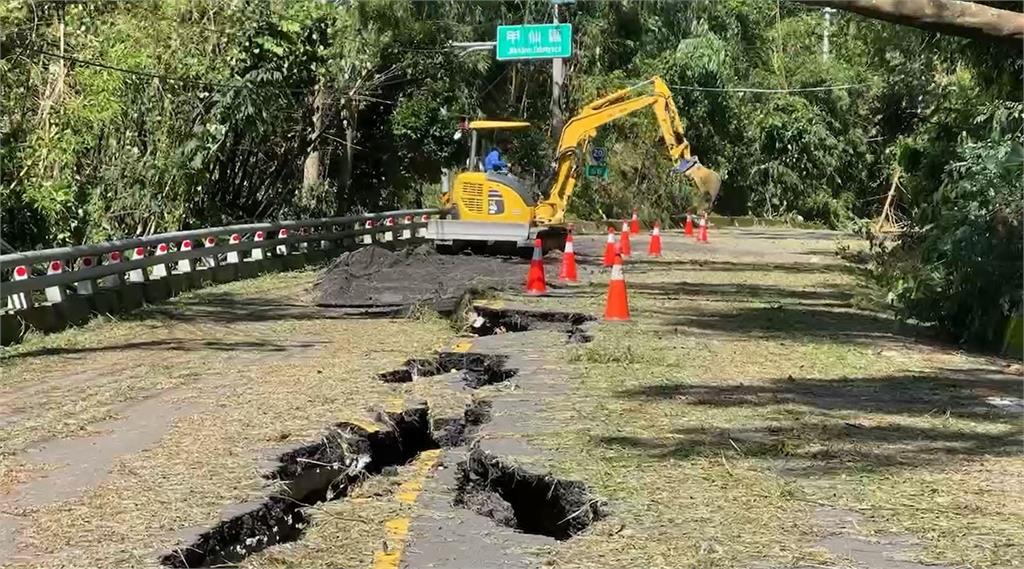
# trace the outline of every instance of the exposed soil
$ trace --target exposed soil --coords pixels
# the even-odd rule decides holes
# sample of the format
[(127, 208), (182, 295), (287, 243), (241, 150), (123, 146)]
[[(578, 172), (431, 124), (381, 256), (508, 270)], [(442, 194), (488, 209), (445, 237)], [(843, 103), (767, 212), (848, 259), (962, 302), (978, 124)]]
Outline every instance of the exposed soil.
[(470, 331), (477, 336), (484, 336), (498, 334), (551, 329), (563, 331), (568, 335), (568, 340), (572, 343), (587, 343), (593, 338), (585, 330), (586, 325), (596, 319), (591, 315), (575, 312), (544, 311), (519, 309), (496, 308), (483, 305), (473, 305), (473, 312), (470, 316)]
[(544, 535), (560, 540), (566, 540), (583, 531), (602, 516), (601, 502), (593, 497), (583, 482), (527, 472), (479, 449), (473, 449), (467, 460), (458, 464), (458, 479), (454, 503), (488, 517), (500, 524), (528, 533)]
[(519, 371), (506, 368), (507, 356), (467, 352), (442, 352), (433, 358), (415, 358), (406, 361), (401, 368), (378, 374), (378, 378), (385, 383), (407, 383), (416, 378), (430, 377), (459, 370), (461, 382), (473, 389), (507, 380), (516, 375)]
[(282, 488), (279, 492), (223, 521), (201, 535), (191, 544), (163, 555), (159, 561), (165, 567), (188, 568), (232, 565), (252, 554), (273, 545), (299, 540), (310, 521), (306, 507), (347, 496), (351, 488), (367, 477), (392, 472), (396, 466), (408, 463), (424, 450), (463, 445), (468, 433), (490, 418), (489, 403), (477, 401), (467, 408), (462, 417), (432, 419), (426, 406), (408, 409), (400, 413), (386, 413), (379, 419), (388, 427), (372, 432), (351, 423), (340, 423), (329, 428), (318, 441), (284, 452), (278, 459), (279, 465), (265, 476)]
[(487, 400), (474, 400), (465, 410), (461, 418), (440, 418), (434, 419), (431, 426), (432, 438), (442, 448), (451, 448), (465, 445), (468, 438), (475, 432), (478, 427), (491, 420), (493, 404)]
[(370, 246), (342, 254), (327, 268), (314, 286), (317, 305), (327, 307), (388, 308), (399, 309), (417, 305), (429, 305), (441, 312), (450, 312), (466, 292), (493, 289), (503, 289), (519, 284), (525, 274), (521, 260), (469, 255), (450, 256), (438, 254), (429, 244), (418, 247), (393, 251), (376, 246)]

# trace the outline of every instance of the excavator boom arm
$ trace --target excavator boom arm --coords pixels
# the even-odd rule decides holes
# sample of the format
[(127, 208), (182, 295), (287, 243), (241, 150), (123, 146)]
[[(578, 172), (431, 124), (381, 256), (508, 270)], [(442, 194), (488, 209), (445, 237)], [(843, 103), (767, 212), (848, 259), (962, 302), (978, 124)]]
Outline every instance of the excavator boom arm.
[[(636, 111), (651, 107), (654, 112), (669, 153), (673, 161), (682, 161), (679, 166), (697, 185), (702, 192), (709, 194), (712, 204), (720, 188), (720, 177), (712, 171), (700, 165), (691, 153), (690, 146), (684, 135), (683, 125), (667, 85), (658, 76), (648, 81), (623, 89), (586, 105), (578, 114), (566, 122), (560, 137), (557, 155), (555, 180), (547, 197), (536, 206), (535, 221), (538, 225), (563, 223), (566, 208), (573, 191), (586, 148), (600, 126)], [(638, 95), (633, 92), (648, 84), (652, 84), (652, 92)]]

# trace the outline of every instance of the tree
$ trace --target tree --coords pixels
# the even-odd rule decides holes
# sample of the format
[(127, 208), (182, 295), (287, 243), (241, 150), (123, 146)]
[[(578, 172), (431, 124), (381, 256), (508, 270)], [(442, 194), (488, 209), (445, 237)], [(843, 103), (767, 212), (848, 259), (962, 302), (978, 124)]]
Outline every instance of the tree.
[(994, 8), (979, 3), (956, 0), (794, 0), (804, 4), (829, 7), (859, 14), (868, 17), (945, 34), (977, 39), (995, 40), (1012, 43), (1019, 46), (1024, 39), (1024, 13)]

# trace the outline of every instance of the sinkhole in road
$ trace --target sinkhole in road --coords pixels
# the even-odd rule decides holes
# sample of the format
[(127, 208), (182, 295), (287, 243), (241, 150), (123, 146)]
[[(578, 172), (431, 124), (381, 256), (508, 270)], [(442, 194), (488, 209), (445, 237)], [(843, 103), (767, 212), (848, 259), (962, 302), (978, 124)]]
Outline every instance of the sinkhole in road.
[(470, 452), (468, 458), (458, 464), (456, 493), (453, 504), (491, 518), (499, 524), (514, 528), (525, 533), (545, 535), (558, 540), (566, 540), (581, 532), (603, 516), (602, 502), (591, 495), (587, 486), (581, 481), (560, 479), (549, 475), (531, 473), (477, 448)]
[(462, 417), (431, 418), (428, 406), (413, 407), (398, 413), (383, 413), (380, 418), (383, 429), (371, 431), (351, 423), (340, 423), (332, 426), (315, 442), (287, 451), (278, 457), (279, 465), (264, 476), (281, 489), (249, 509), (222, 521), (200, 535), (191, 543), (162, 555), (159, 560), (163, 567), (188, 568), (232, 566), (252, 554), (274, 545), (299, 540), (311, 520), (306, 507), (346, 497), (352, 488), (367, 477), (381, 474), (387, 468), (407, 464), (425, 450), (461, 446), (476, 427), (490, 419), (490, 402), (475, 401), (465, 409)]
[(378, 374), (378, 379), (387, 383), (405, 383), (417, 378), (430, 377), (458, 370), (460, 379), (468, 387), (475, 389), (485, 385), (503, 382), (515, 376), (519, 370), (506, 367), (508, 357), (500, 354), (488, 354), (472, 352), (442, 352), (431, 358), (415, 358), (407, 360), (400, 368)]
[(470, 332), (477, 336), (486, 336), (498, 334), (522, 332), (533, 330), (557, 330), (567, 333), (570, 343), (585, 343), (591, 341), (591, 337), (584, 329), (585, 325), (596, 319), (591, 315), (574, 312), (546, 311), (519, 309), (497, 308), (481, 305), (474, 305), (469, 317), (470, 325)]

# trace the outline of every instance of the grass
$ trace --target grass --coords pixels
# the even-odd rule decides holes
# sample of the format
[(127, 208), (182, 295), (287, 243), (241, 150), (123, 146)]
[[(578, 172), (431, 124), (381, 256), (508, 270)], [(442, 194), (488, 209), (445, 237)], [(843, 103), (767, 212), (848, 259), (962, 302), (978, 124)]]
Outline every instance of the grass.
[[(96, 322), (78, 330), (32, 339), (4, 354), (3, 397), (25, 418), (0, 426), (0, 447), (4, 457), (0, 483), (9, 487), (39, 474), (33, 467), (8, 458), (39, 442), (93, 432), (96, 421), (120, 415), (131, 402), (158, 395), (185, 412), (150, 448), (116, 459), (108, 476), (77, 499), (10, 512), (26, 519), (24, 545), (37, 557), (17, 567), (139, 567), (155, 565), (157, 553), (174, 545), (182, 528), (201, 527), (217, 520), (223, 507), (261, 497), (266, 491), (258, 474), (262, 458), (273, 453), (272, 449), (313, 440), (324, 427), (339, 421), (368, 422), (379, 409), (425, 400), (438, 410), (462, 408), (468, 398), (436, 383), (420, 382), (397, 388), (377, 382), (374, 373), (399, 366), (406, 358), (441, 348), (454, 334), (446, 320), (424, 313), (413, 319), (355, 319), (324, 316), (308, 303), (312, 271), (259, 278), (198, 291), (117, 322)], [(350, 541), (347, 549), (332, 550), (328, 559), (367, 560), (366, 550), (376, 545), (365, 540)], [(339, 503), (323, 507), (325, 513), (353, 507)], [(273, 557), (279, 567), (288, 554), (284, 548)], [(352, 531), (367, 536), (367, 528), (355, 523)], [(317, 526), (335, 523), (316, 515)], [(306, 566), (307, 557), (297, 557), (294, 566)], [(375, 520), (369, 510), (361, 516)]]
[[(560, 546), (548, 563), (552, 567), (672, 567), (845, 566), (850, 562), (818, 545), (823, 536), (839, 530), (820, 521), (817, 511), (843, 509), (863, 514), (862, 537), (909, 534), (921, 543), (904, 554), (925, 562), (970, 567), (1017, 567), (1023, 558), (1021, 419), (988, 408), (982, 397), (996, 388), (1019, 396), (1021, 382), (985, 380), (1000, 367), (989, 358), (958, 353), (928, 340), (926, 331), (902, 328), (866, 299), (874, 294), (854, 271), (834, 270), (835, 260), (822, 255), (812, 265), (805, 250), (827, 250), (827, 243), (793, 240), (755, 244), (722, 233), (719, 249), (701, 250), (681, 243), (660, 262), (633, 262), (626, 271), (634, 322), (597, 326), (594, 343), (575, 348), (569, 358), (572, 392), (547, 403), (549, 429), (532, 434), (533, 441), (551, 450), (551, 467), (561, 475), (584, 480), (611, 504), (615, 514), (584, 536)], [(597, 290), (581, 299), (542, 299), (529, 302), (562, 310), (586, 309), (603, 300)]]
[[(835, 531), (818, 513), (845, 509), (864, 516), (856, 531), (866, 538), (908, 533), (920, 542), (905, 554), (925, 562), (975, 568), (1021, 567), (1024, 518), (1020, 419), (987, 407), (984, 396), (1006, 393), (1019, 396), (1021, 383), (998, 375), (1000, 361), (951, 350), (930, 340), (927, 331), (892, 322), (856, 271), (834, 259), (828, 241), (760, 230), (757, 238), (722, 230), (706, 248), (666, 238), (666, 258), (652, 262), (639, 257), (626, 266), (633, 322), (595, 325), (593, 343), (564, 348), (560, 333), (541, 338), (545, 364), (566, 377), (567, 390), (544, 400), (544, 414), (526, 438), (547, 452), (528, 458), (530, 469), (551, 468), (557, 476), (583, 480), (607, 503), (611, 514), (585, 534), (542, 551), (545, 568), (652, 567), (849, 566), (849, 561), (819, 543)], [(19, 452), (45, 440), (95, 432), (97, 421), (124, 413), (124, 406), (159, 393), (187, 411), (151, 448), (115, 460), (110, 476), (76, 500), (15, 512), (27, 520), (26, 546), (40, 557), (22, 566), (152, 566), (158, 552), (177, 542), (176, 531), (216, 520), (223, 506), (264, 496), (259, 467), (271, 449), (311, 440), (330, 422), (370, 420), (376, 410), (426, 400), (439, 415), (458, 414), (471, 397), (430, 381), (385, 386), (373, 375), (448, 344), (459, 330), (449, 320), (423, 309), (406, 319), (363, 320), (327, 317), (309, 305), (310, 271), (250, 280), (199, 291), (117, 322), (96, 322), (75, 331), (35, 338), (0, 353), (0, 400), (17, 419), (0, 425), (0, 491), (40, 476), (53, 465), (30, 465)], [(417, 511), (394, 500), (395, 488), (410, 475), (403, 467), (397, 477), (377, 477), (358, 487), (350, 498), (316, 507), (312, 526), (301, 541), (264, 551), (244, 561), (247, 568), (367, 566), (384, 538), (383, 520)], [(592, 283), (554, 297), (514, 299), (535, 308), (601, 314), (604, 298), (603, 272)]]

